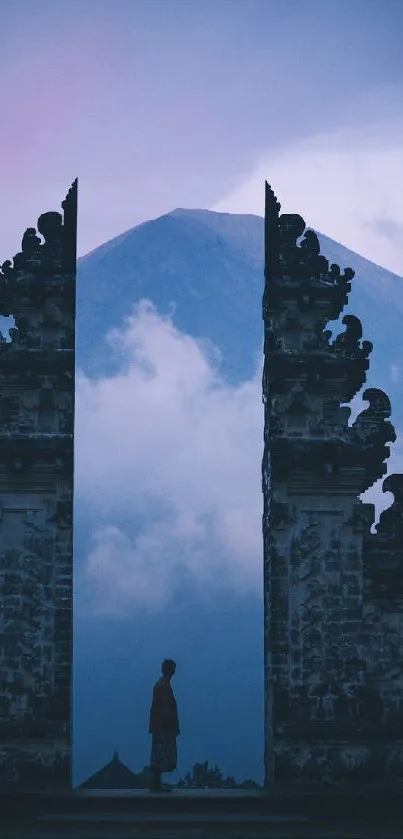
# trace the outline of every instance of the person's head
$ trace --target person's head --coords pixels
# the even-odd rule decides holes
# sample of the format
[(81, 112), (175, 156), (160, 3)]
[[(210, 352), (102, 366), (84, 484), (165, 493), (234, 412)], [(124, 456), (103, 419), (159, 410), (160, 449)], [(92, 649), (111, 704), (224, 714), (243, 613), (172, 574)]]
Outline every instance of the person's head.
[(169, 678), (169, 679), (174, 675), (176, 668), (176, 664), (173, 660), (169, 659), (165, 659), (162, 664), (161, 671), (162, 669), (162, 674), (165, 678)]

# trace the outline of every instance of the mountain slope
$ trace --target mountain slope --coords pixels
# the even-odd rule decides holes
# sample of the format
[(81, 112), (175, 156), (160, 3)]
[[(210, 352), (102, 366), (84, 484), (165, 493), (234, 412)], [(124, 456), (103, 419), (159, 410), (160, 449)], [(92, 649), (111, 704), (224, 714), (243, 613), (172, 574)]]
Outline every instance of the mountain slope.
[[(263, 219), (259, 216), (222, 214), (209, 211), (176, 209), (172, 212), (127, 231), (79, 260), (78, 267), (78, 286), (77, 359), (80, 366), (89, 373), (100, 375), (119, 369), (119, 357), (112, 355), (104, 340), (106, 331), (121, 324), (133, 305), (144, 297), (150, 298), (160, 313), (172, 312), (175, 326), (197, 338), (208, 339), (218, 346), (222, 354), (221, 372), (232, 383), (252, 376), (261, 350), (262, 333), (261, 300), (263, 289)], [(356, 271), (347, 311), (351, 311), (362, 319), (364, 336), (374, 343), (370, 381), (380, 387), (387, 379), (391, 365), (398, 366), (403, 362), (403, 354), (400, 344), (401, 319), (403, 312), (403, 279), (372, 263), (319, 233), (322, 254), (342, 268), (349, 266)]]
[[(237, 247), (231, 246), (222, 233), (193, 214), (185, 211), (163, 216), (130, 231), (106, 249), (97, 250), (79, 261), (77, 343), (79, 365), (92, 372), (100, 372), (108, 355), (102, 347), (102, 337), (111, 326), (117, 327), (130, 311), (130, 306), (143, 297), (151, 299), (161, 313), (169, 313), (174, 305), (174, 322), (179, 329), (200, 338), (208, 338), (219, 346), (223, 354), (223, 372), (232, 379), (239, 380), (252, 373), (259, 344), (261, 329), (260, 303), (262, 292), (261, 260), (249, 254), (245, 242)], [(262, 220), (256, 219), (255, 225), (249, 225), (255, 237)], [(112, 372), (116, 367), (109, 353), (108, 369)]]

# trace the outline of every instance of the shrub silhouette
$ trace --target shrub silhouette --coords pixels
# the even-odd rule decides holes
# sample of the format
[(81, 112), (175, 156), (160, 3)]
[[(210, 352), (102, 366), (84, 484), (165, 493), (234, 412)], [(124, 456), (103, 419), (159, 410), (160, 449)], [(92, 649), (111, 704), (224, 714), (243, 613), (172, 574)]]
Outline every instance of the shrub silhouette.
[(176, 785), (178, 789), (207, 788), (207, 789), (224, 788), (231, 789), (229, 788), (259, 789), (260, 785), (250, 779), (237, 783), (232, 775), (224, 778), (221, 770), (217, 765), (213, 768), (208, 766), (208, 760), (203, 763), (196, 763), (193, 767), (192, 771), (185, 774), (184, 778), (180, 779)]

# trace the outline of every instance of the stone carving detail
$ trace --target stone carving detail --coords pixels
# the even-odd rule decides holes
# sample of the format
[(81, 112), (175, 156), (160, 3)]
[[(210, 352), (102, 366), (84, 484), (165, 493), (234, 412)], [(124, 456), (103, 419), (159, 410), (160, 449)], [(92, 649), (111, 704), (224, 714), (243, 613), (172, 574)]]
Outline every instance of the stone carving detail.
[[(386, 477), (383, 487), (394, 494), (394, 504), (382, 514), (374, 535), (371, 531), (375, 508), (358, 500), (360, 493), (385, 473), (390, 444), (396, 440), (388, 397), (380, 390), (369, 388), (362, 395), (369, 403), (349, 428), (350, 408), (344, 405), (359, 391), (366, 379), (372, 343), (363, 340), (361, 320), (350, 314), (343, 317), (344, 330), (333, 341), (327, 322), (338, 318), (346, 305), (354, 271), (331, 264), (321, 255), (318, 237), (298, 215), (280, 215), (280, 204), (266, 184), (264, 321), (265, 327), (263, 386), (265, 425), (262, 471), (264, 560), (266, 732), (266, 783), (285, 780), (318, 783), (337, 783), (383, 777), (403, 780), (403, 746), (390, 745), (403, 723), (403, 594), (403, 475)], [(379, 738), (385, 743), (383, 763), (379, 764)]]
[(362, 486), (365, 490), (386, 472), (386, 465), (384, 461), (390, 457), (390, 447), (386, 443), (396, 441), (395, 429), (388, 419), (391, 413), (391, 407), (389, 399), (383, 391), (371, 388), (364, 391), (363, 398), (369, 401), (369, 406), (360, 413), (351, 428), (351, 434), (353, 441), (357, 441), (365, 460), (367, 477)]
[(21, 250), (12, 261), (3, 262), (0, 274), (0, 314), (14, 317), (16, 326), (10, 332), (11, 341), (0, 341), (0, 554), (0, 630), (3, 641), (0, 652), (0, 789), (70, 787), (70, 699), (72, 587), (72, 505), (73, 470), (75, 293), (77, 186), (75, 181), (63, 205), (64, 213), (46, 213), (39, 218), (37, 229), (28, 228), (23, 236)]
[(383, 492), (391, 492), (394, 497), (392, 505), (381, 513), (380, 519), (377, 528), (378, 535), (384, 534), (389, 541), (392, 539), (395, 544), (398, 543), (403, 550), (403, 541), (401, 537), (403, 534), (403, 475), (399, 474), (390, 474), (383, 482), (382, 486)]
[[(391, 407), (389, 399), (384, 392), (378, 389), (371, 388), (364, 391), (363, 398), (369, 401), (370, 405), (359, 414), (352, 427), (354, 431), (359, 437), (362, 445), (367, 448), (376, 445), (382, 447), (388, 442), (395, 442), (396, 436), (393, 425), (387, 420), (391, 413)], [(389, 456), (389, 448), (386, 453), (382, 452), (383, 457)]]
[(333, 348), (337, 351), (351, 357), (363, 355), (366, 359), (374, 347), (371, 342), (365, 341), (360, 345), (362, 337), (362, 328), (361, 321), (356, 317), (352, 315), (347, 315), (343, 317), (342, 322), (346, 327), (345, 331), (338, 335), (333, 343)]

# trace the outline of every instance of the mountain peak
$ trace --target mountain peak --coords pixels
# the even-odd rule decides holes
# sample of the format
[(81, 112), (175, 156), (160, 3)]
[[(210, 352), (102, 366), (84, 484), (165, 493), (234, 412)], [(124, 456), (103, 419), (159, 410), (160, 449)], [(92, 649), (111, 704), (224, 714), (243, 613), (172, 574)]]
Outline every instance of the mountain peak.
[(239, 214), (220, 212), (214, 210), (195, 208), (184, 208), (178, 207), (169, 212), (167, 215), (174, 216), (190, 216), (197, 217), (201, 219), (214, 219), (215, 217), (232, 219), (237, 218), (245, 219), (249, 218), (256, 219), (263, 219), (263, 217), (256, 214), (245, 213), (243, 214)]

